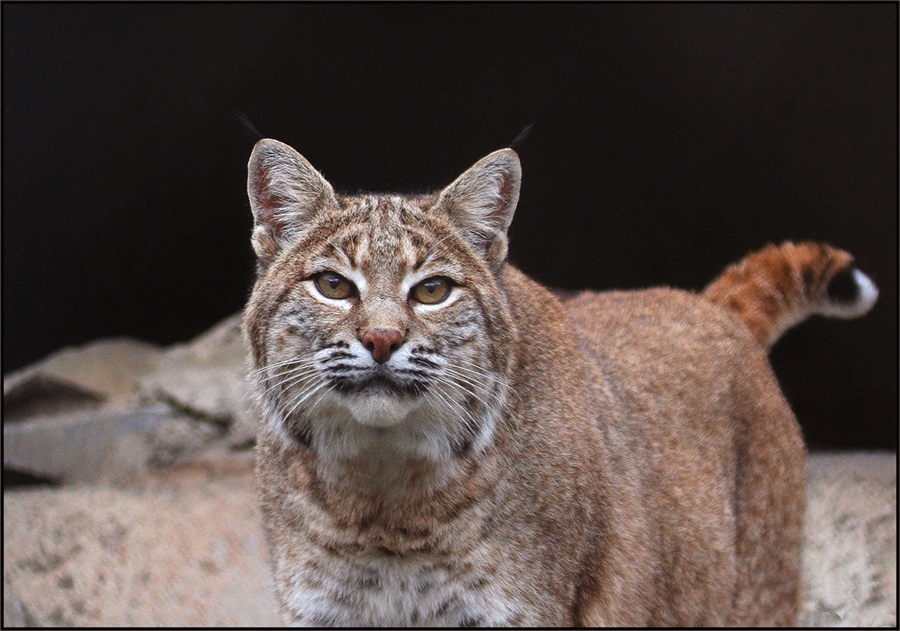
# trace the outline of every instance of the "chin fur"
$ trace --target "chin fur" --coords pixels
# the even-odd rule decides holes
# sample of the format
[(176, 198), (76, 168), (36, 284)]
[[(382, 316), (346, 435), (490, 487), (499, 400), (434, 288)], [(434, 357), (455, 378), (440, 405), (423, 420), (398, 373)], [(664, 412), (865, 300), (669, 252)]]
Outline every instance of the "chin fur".
[(410, 397), (402, 397), (388, 393), (365, 393), (344, 397), (343, 403), (356, 422), (366, 426), (385, 428), (393, 427), (403, 422), (414, 411), (421, 406), (421, 402), (416, 398)]

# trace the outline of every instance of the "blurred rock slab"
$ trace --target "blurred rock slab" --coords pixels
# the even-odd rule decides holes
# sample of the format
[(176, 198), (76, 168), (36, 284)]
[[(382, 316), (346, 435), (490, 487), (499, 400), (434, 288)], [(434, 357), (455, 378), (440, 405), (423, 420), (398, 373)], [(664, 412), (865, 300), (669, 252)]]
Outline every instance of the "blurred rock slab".
[(194, 417), (227, 427), (231, 444), (235, 446), (253, 444), (258, 428), (258, 421), (251, 408), (247, 377), (248, 367), (248, 350), (241, 334), (241, 314), (235, 314), (186, 344), (176, 344), (166, 348), (159, 356), (155, 370), (142, 373), (138, 380), (138, 389), (144, 400), (164, 402)]
[(64, 349), (31, 366), (4, 377), (4, 468), (49, 480), (69, 483), (115, 481), (144, 471), (148, 466), (173, 463), (208, 449), (247, 449), (253, 446), (258, 422), (247, 397), (246, 351), (240, 330), (240, 314), (235, 314), (188, 343), (163, 348), (130, 339), (101, 340), (79, 348)]
[(4, 492), (4, 626), (276, 626), (280, 624), (257, 503), (253, 489), (251, 452), (240, 467), (167, 471), (166, 478), (132, 488), (85, 486)]
[(809, 461), (808, 486), (809, 505), (807, 509), (803, 561), (803, 572), (807, 584), (805, 626), (897, 627), (897, 453), (836, 452), (814, 454)]
[(128, 407), (138, 394), (138, 380), (157, 368), (161, 351), (159, 347), (128, 338), (117, 338), (98, 341), (80, 348), (67, 348), (52, 354), (38, 363), (3, 377), (4, 422), (15, 421), (31, 417), (75, 412), (100, 408), (123, 409)]
[(27, 473), (40, 478), (66, 482), (96, 482), (119, 479), (141, 472), (152, 457), (151, 435), (161, 426), (172, 418), (172, 411), (163, 405), (130, 411), (58, 417), (43, 417), (25, 422), (5, 423), (3, 430), (3, 468)]

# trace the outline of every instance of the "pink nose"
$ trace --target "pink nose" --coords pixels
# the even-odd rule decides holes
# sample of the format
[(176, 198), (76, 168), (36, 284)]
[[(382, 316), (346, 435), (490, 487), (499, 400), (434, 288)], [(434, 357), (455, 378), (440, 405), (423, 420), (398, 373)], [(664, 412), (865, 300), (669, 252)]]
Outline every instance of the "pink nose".
[(390, 329), (378, 329), (376, 328), (367, 330), (362, 339), (362, 342), (371, 352), (376, 362), (383, 363), (389, 359), (393, 351), (400, 347), (404, 341), (402, 334), (399, 331)]

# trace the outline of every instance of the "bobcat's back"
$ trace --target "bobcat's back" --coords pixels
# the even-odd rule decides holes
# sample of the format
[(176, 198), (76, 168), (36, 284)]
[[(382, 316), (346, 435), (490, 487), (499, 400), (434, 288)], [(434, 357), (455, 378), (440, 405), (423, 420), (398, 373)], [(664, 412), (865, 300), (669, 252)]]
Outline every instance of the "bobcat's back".
[[(688, 291), (661, 289), (583, 294), (565, 303), (582, 341), (582, 346), (618, 394), (618, 404), (627, 411), (617, 423), (608, 423), (600, 412), (609, 443), (628, 446), (616, 450), (616, 473), (634, 468), (640, 483), (639, 501), (657, 533), (659, 547), (653, 557), (656, 606), (648, 624), (667, 626), (702, 625), (793, 625), (799, 608), (799, 556), (805, 500), (805, 451), (800, 430), (769, 366), (766, 354), (746, 326), (721, 308)], [(592, 622), (605, 622), (608, 618), (599, 614)], [(640, 512), (633, 507), (626, 508), (630, 516)]]

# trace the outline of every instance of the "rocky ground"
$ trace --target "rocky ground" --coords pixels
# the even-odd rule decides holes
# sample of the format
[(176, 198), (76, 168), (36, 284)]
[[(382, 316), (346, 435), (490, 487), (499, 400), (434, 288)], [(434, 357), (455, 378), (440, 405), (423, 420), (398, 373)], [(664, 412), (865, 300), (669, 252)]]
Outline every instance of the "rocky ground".
[[(252, 479), (253, 442), (257, 421), (245, 400), (245, 350), (239, 334), (239, 318), (235, 315), (189, 343), (162, 348), (128, 339), (100, 341), (78, 349), (65, 349), (30, 367), (4, 377), (3, 459), (4, 463), (3, 626), (273, 626), (279, 623)], [(809, 502), (804, 560), (807, 605), (801, 622), (816, 626), (896, 626), (896, 453), (812, 454), (809, 470)], [(10, 486), (10, 481), (46, 481), (42, 485)]]

